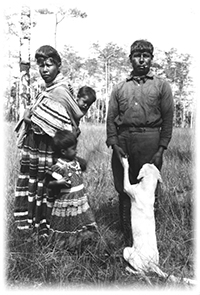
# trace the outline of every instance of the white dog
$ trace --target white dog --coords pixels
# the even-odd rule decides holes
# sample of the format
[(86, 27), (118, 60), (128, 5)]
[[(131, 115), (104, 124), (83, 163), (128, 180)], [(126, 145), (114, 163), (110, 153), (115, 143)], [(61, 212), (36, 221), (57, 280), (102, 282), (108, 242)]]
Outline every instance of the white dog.
[[(145, 274), (145, 272), (153, 271), (162, 277), (167, 278), (174, 282), (179, 282), (182, 280), (170, 274), (170, 276), (162, 271), (159, 267), (159, 255), (157, 247), (156, 231), (155, 224), (154, 210), (155, 192), (158, 181), (162, 182), (161, 176), (159, 171), (154, 164), (144, 164), (140, 170), (137, 179), (141, 181), (137, 184), (131, 185), (129, 179), (129, 166), (127, 158), (122, 158), (122, 162), (124, 169), (124, 190), (129, 196), (131, 200), (131, 223), (133, 239), (133, 247), (126, 247), (123, 252), (123, 257), (134, 269), (127, 267), (127, 270), (131, 272)], [(183, 279), (186, 283), (194, 284), (194, 281), (189, 279)]]

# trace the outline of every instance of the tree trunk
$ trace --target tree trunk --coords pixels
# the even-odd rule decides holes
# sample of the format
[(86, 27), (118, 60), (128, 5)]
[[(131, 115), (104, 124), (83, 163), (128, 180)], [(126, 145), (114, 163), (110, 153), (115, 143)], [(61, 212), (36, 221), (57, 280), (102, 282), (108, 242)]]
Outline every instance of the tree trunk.
[(25, 6), (22, 7), (21, 15), (21, 19), (20, 23), (21, 25), (20, 46), (19, 56), (20, 70), (20, 76), (19, 95), (19, 116), (22, 116), (23, 112), (27, 105), (30, 105), (30, 48), (31, 26), (31, 17), (30, 8)]
[(106, 117), (107, 119), (108, 105), (109, 101), (108, 94), (108, 59), (106, 59), (105, 66), (105, 76), (106, 82), (105, 80), (106, 84), (106, 93), (105, 97), (106, 107)]
[(54, 44), (56, 50), (57, 44), (57, 33), (58, 19), (57, 12), (55, 15), (55, 23), (54, 38)]
[(96, 113), (97, 111), (97, 115), (96, 120), (98, 124), (100, 121), (100, 100), (97, 99), (96, 102), (96, 111), (97, 109)]

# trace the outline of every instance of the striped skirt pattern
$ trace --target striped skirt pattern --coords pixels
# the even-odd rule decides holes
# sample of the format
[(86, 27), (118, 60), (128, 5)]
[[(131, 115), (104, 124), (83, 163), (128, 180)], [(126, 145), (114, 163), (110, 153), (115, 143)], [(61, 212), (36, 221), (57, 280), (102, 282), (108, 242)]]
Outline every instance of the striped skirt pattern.
[(16, 185), (15, 196), (15, 209), (14, 213), (15, 219), (18, 229), (24, 230), (25, 229), (34, 229), (38, 230), (39, 234), (43, 234), (47, 232), (46, 214), (47, 206), (47, 202), (46, 189), (44, 185), (44, 180), (46, 171), (51, 167), (53, 163), (52, 138), (45, 134), (35, 134), (31, 129), (24, 141), (24, 145), (21, 152), (20, 172), (18, 178)]
[(73, 187), (69, 189), (61, 189), (61, 197), (55, 200), (52, 211), (50, 225), (50, 229), (52, 233), (57, 233), (64, 236), (75, 235), (88, 230), (92, 231), (97, 229), (97, 227), (94, 216), (88, 201), (88, 197), (85, 191), (84, 185), (80, 183), (80, 185)]

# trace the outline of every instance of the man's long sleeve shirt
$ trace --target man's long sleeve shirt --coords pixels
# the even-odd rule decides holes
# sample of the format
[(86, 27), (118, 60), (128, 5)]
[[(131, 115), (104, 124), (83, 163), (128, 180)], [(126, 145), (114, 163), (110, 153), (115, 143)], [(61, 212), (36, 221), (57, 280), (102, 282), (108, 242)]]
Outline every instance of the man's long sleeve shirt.
[(118, 129), (121, 127), (147, 127), (154, 128), (158, 127), (161, 128), (160, 139), (159, 145), (167, 148), (172, 135), (173, 119), (174, 106), (171, 88), (168, 82), (161, 78), (155, 76), (151, 73), (149, 73), (146, 78), (144, 83), (139, 84), (131, 76), (124, 81), (115, 86), (111, 94), (107, 117), (107, 146), (111, 146), (114, 144), (118, 144)]

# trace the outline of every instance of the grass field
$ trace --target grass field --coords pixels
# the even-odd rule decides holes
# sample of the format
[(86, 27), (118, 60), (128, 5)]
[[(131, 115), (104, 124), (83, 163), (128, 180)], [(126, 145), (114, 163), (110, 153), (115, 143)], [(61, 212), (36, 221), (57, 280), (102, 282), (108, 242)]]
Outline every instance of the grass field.
[[(78, 288), (82, 287), (93, 288), (110, 288), (114, 289), (125, 288), (159, 288), (168, 289), (174, 287), (169, 283), (160, 279), (154, 274), (150, 274), (147, 281), (143, 277), (130, 275), (125, 270), (125, 263), (122, 257), (123, 246), (123, 238), (120, 229), (118, 211), (118, 199), (113, 184), (112, 173), (110, 165), (111, 151), (105, 144), (105, 125), (81, 125), (82, 133), (79, 140), (79, 155), (86, 158), (90, 153), (90, 159), (87, 170), (84, 174), (84, 180), (88, 193), (91, 206), (93, 210), (99, 227), (100, 235), (98, 239), (87, 245), (82, 253), (71, 252), (67, 249), (60, 251), (51, 248), (47, 246), (42, 248), (33, 242), (28, 242), (26, 234), (20, 234), (15, 228), (13, 214), (14, 189), (19, 167), (19, 155), (15, 143), (15, 134), (13, 134), (13, 125), (7, 123), (5, 140), (6, 160), (5, 206), (6, 210), (5, 219), (6, 232), (5, 265), (6, 270), (5, 275), (6, 285), (10, 288), (16, 287), (45, 288), (51, 287), (66, 288)], [(192, 153), (194, 146), (193, 131), (189, 129), (175, 129), (168, 149), (165, 153), (162, 171), (163, 184), (161, 189), (162, 193), (159, 202), (159, 212), (156, 220), (158, 247), (160, 255), (160, 268), (170, 274), (174, 274), (181, 277), (195, 277), (194, 226), (194, 164)]]

